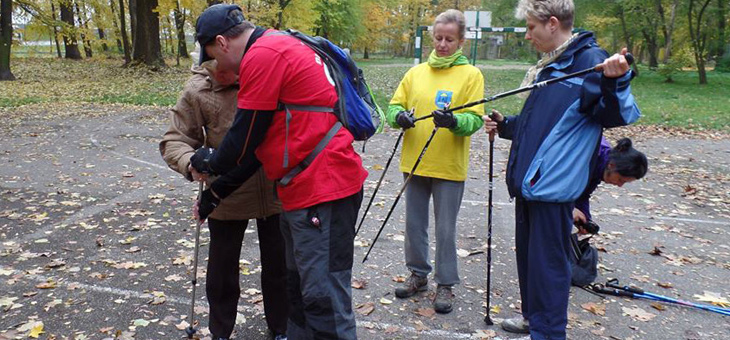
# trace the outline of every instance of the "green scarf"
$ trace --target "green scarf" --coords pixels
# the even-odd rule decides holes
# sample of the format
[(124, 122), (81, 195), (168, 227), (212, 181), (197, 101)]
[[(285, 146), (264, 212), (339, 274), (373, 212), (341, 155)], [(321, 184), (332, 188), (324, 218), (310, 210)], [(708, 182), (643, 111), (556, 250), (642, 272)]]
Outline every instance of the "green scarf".
[(459, 48), (455, 53), (449, 56), (445, 57), (440, 57), (437, 55), (435, 50), (432, 50), (428, 60), (428, 64), (430, 67), (439, 69), (452, 67), (450, 66), (464, 65), (468, 64), (468, 60), (462, 53), (462, 48)]

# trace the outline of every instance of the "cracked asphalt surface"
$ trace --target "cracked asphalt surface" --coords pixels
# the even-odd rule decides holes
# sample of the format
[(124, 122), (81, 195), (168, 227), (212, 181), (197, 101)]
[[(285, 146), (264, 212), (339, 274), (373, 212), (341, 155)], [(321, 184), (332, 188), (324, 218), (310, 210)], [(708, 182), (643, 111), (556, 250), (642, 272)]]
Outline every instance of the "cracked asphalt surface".
[[(156, 145), (168, 125), (165, 109), (88, 104), (68, 107), (68, 115), (49, 112), (42, 106), (0, 110), (7, 123), (2, 127), (0, 161), (0, 339), (26, 338), (29, 326), (43, 321), (42, 339), (181, 339), (190, 306), (190, 278), (195, 226), (190, 211), (198, 187), (166, 167)], [(724, 133), (680, 133), (641, 126), (608, 132), (610, 140), (629, 134), (650, 159), (650, 173), (643, 179), (622, 188), (601, 186), (591, 203), (602, 232), (594, 241), (600, 252), (598, 283), (611, 277), (661, 295), (696, 302), (696, 295), (730, 297), (730, 138)], [(455, 290), (457, 300), (453, 313), (435, 316), (429, 311), (435, 288), (432, 282), (429, 291), (406, 300), (396, 299), (392, 291), (406, 274), (403, 253), (404, 202), (400, 203), (365, 265), (360, 262), (403, 181), (394, 160), (356, 243), (353, 278), (365, 288), (353, 290), (360, 339), (401, 339), (518, 338), (484, 322), (486, 289), (487, 137), (481, 130), (473, 136), (470, 172), (458, 223), (461, 284)], [(730, 339), (730, 318), (694, 308), (613, 297), (603, 299), (574, 287), (571, 292), (568, 337), (574, 339)], [(514, 208), (507, 195), (503, 177), (509, 142), (496, 140), (491, 302), (495, 321), (517, 315), (520, 305), (514, 259)], [(259, 285), (260, 262), (255, 228), (248, 228), (241, 259), (242, 287), (236, 339), (267, 339)], [(371, 176), (366, 183), (363, 210), (394, 144), (398, 132), (391, 130), (370, 140), (362, 159)], [(208, 232), (203, 226), (195, 318), (201, 322), (200, 338), (207, 337), (207, 307), (204, 290)]]

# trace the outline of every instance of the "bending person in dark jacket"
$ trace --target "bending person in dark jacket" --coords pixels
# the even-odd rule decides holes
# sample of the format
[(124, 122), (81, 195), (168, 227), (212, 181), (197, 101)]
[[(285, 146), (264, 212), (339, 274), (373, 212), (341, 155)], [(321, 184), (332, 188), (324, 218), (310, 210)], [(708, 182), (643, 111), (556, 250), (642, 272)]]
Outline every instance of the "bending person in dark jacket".
[(598, 46), (591, 32), (572, 34), (574, 6), (572, 0), (520, 0), (516, 11), (518, 19), (526, 19), (527, 27), (526, 37), (544, 57), (528, 71), (523, 84), (531, 84), (592, 67), (603, 62), (603, 72), (575, 78), (531, 91), (519, 116), (504, 117), (495, 110), (494, 121), (485, 116), (485, 128), (488, 132), (497, 128), (500, 137), (513, 140), (505, 176), (510, 197), (516, 198), (516, 253), (523, 317), (505, 320), (503, 327), (510, 331), (530, 333), (532, 340), (566, 339), (567, 312), (571, 273), (568, 257), (571, 248), (569, 239), (573, 223), (572, 213), (575, 201), (583, 192), (588, 184), (591, 160), (596, 154), (603, 128), (626, 125), (637, 120), (640, 113), (630, 92), (630, 81), (633, 75), (625, 58), (626, 50), (609, 58), (608, 54)]
[[(613, 149), (606, 138), (602, 138), (592, 170), (588, 185), (581, 196), (576, 200), (573, 212), (573, 219), (575, 224), (580, 225), (584, 224), (591, 219), (589, 198), (601, 182), (621, 187), (625, 184), (642, 178), (648, 172), (648, 164), (647, 157), (641, 152), (632, 147), (632, 141), (628, 138), (621, 138)], [(580, 233), (584, 234), (586, 232), (581, 229)]]

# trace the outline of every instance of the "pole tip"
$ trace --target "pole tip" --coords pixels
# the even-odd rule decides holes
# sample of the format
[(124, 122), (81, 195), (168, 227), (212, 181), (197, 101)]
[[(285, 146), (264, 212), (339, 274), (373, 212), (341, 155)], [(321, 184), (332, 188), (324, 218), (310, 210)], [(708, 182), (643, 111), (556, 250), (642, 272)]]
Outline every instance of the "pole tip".
[(484, 319), (484, 321), (487, 325), (491, 326), (494, 325), (494, 324), (489, 315), (487, 314)]
[(185, 329), (186, 334), (188, 339), (192, 339), (194, 334), (196, 333), (196, 329), (191, 326), (189, 326), (189, 327)]

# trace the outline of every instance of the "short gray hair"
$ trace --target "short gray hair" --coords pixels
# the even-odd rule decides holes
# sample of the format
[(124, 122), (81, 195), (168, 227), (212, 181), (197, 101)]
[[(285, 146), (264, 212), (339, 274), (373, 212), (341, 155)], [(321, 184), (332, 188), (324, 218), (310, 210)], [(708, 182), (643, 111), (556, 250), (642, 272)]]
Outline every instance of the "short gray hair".
[(573, 26), (574, 14), (575, 8), (573, 0), (520, 0), (517, 6), (515, 13), (516, 19), (524, 20), (528, 17), (532, 17), (543, 23), (549, 20), (550, 16), (554, 16), (560, 21), (562, 28), (572, 28)]
[(453, 23), (457, 24), (459, 31), (459, 38), (462, 39), (465, 37), (465, 32), (466, 26), (464, 14), (460, 11), (455, 9), (448, 9), (437, 16), (434, 22), (434, 28), (438, 24), (446, 24)]

